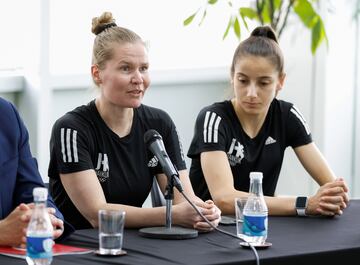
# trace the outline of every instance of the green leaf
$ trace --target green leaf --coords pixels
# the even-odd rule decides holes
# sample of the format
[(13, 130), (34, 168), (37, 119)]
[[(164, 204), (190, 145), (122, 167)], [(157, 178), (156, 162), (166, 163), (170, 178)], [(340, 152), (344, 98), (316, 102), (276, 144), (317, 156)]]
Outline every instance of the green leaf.
[(223, 41), (225, 39), (229, 32), (230, 28), (232, 24), (233, 19), (232, 16), (231, 16), (229, 20), (228, 24), (223, 36)]
[(280, 6), (280, 4), (282, 0), (273, 0), (274, 4), (274, 10), (278, 10)]
[(197, 13), (196, 11), (195, 13), (190, 16), (183, 21), (183, 25), (186, 26), (190, 24), (193, 20)]
[(236, 35), (238, 39), (240, 39), (241, 33), (240, 29), (240, 25), (237, 16), (236, 18), (233, 25), (234, 30), (235, 34)]
[(270, 10), (269, 3), (269, 1), (265, 1), (264, 4), (264, 6), (262, 10), (261, 15), (263, 19), (264, 24), (267, 24), (271, 22), (269, 10)]
[(313, 28), (315, 24), (316, 22), (317, 24), (317, 18), (318, 16), (313, 7), (311, 3), (307, 0), (296, 0), (293, 7), (295, 13), (296, 13), (305, 26), (309, 28)]
[(216, 3), (218, 0), (208, 0), (208, 3), (212, 5)]
[(253, 9), (249, 7), (241, 7), (239, 10), (239, 14), (243, 17), (248, 17), (250, 19), (257, 19), (257, 14), (256, 10)]
[(249, 18), (250, 20), (254, 20), (258, 21), (258, 17), (256, 12), (257, 11), (253, 9), (248, 7), (243, 7), (239, 8), (239, 13), (244, 25), (247, 30), (249, 30), (248, 24), (247, 23), (246, 18)]
[(317, 16), (315, 24), (312, 30), (311, 48), (312, 54), (315, 54), (316, 51), (322, 42), (325, 40), (327, 41), (327, 38), (324, 25), (320, 17), (321, 16)]
[(201, 26), (206, 16), (207, 12), (206, 8), (203, 13), (202, 19), (201, 20), (199, 24), (199, 26)]
[(249, 30), (247, 22), (244, 16), (241, 15), (241, 18), (246, 29)]

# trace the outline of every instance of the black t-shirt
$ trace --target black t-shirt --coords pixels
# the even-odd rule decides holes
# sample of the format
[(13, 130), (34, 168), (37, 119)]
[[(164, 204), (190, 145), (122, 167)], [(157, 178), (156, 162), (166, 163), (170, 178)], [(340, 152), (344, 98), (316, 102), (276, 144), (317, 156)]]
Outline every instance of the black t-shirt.
[(159, 132), (163, 139), (168, 155), (179, 171), (186, 168), (184, 157), (175, 125), (167, 113), (161, 110), (144, 105), (134, 110), (133, 124), (129, 135), (121, 138), (110, 129), (105, 123), (98, 112), (94, 100), (87, 105), (81, 106), (63, 116), (54, 124), (50, 144), (50, 161), (48, 173), (50, 180), (50, 191), (57, 205), (67, 221), (71, 223), (77, 230), (91, 227), (90, 223), (81, 215), (69, 198), (61, 182), (59, 175), (91, 169), (95, 171), (108, 203), (115, 203), (141, 207), (149, 193), (154, 175), (163, 172), (155, 156), (148, 151), (143, 139), (145, 131), (153, 129)]
[(200, 111), (196, 121), (194, 136), (188, 152), (188, 157), (192, 158), (190, 173), (191, 182), (196, 195), (205, 200), (211, 198), (201, 167), (200, 156), (201, 152), (214, 151), (224, 151), (227, 155), (233, 176), (235, 189), (247, 192), (249, 191), (249, 173), (253, 171), (263, 172), (263, 193), (268, 196), (273, 196), (275, 191), (286, 147), (290, 146), (294, 148), (300, 146), (305, 145), (312, 142), (311, 134), (304, 118), (293, 104), (280, 100), (274, 99), (271, 104), (264, 123), (257, 136), (251, 139), (244, 131), (232, 105), (231, 101), (218, 102), (206, 107)]

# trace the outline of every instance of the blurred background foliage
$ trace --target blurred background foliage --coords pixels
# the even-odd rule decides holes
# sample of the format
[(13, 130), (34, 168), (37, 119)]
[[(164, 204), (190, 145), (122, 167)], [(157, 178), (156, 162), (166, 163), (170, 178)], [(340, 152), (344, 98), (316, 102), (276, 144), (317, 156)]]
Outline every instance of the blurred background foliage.
[(184, 26), (188, 26), (196, 20), (199, 19), (199, 27), (203, 23), (207, 15), (208, 8), (215, 8), (219, 2), (226, 1), (228, 6), (230, 7), (228, 22), (223, 35), (224, 40), (232, 29), (239, 40), (241, 37), (241, 25), (248, 30), (249, 30), (248, 22), (252, 21), (260, 25), (270, 25), (277, 34), (278, 38), (280, 38), (285, 29), (289, 25), (288, 21), (290, 16), (294, 16), (298, 18), (306, 28), (310, 30), (311, 34), (311, 52), (314, 54), (322, 42), (328, 43), (325, 27), (322, 19), (316, 9), (318, 6), (318, 0), (252, 0), (248, 1), (240, 0), (206, 0), (203, 5), (197, 9), (197, 11), (192, 14), (183, 21)]

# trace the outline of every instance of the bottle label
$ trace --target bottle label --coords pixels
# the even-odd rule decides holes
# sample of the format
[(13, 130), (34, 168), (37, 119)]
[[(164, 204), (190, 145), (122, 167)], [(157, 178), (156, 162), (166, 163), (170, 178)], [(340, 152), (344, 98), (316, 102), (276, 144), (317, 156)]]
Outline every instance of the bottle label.
[(52, 257), (52, 253), (53, 241), (51, 236), (38, 237), (28, 236), (27, 239), (27, 256), (33, 259), (43, 259), (50, 258)]
[(267, 235), (268, 217), (266, 216), (254, 216), (244, 215), (243, 228), (243, 234), (247, 235), (248, 236), (265, 236)]

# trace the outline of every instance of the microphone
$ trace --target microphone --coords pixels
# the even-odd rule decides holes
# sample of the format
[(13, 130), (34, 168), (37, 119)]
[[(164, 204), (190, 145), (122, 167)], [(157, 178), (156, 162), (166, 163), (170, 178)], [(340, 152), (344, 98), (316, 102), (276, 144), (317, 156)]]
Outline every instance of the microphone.
[(196, 230), (187, 228), (179, 227), (176, 226), (172, 227), (172, 219), (171, 215), (172, 201), (174, 196), (173, 189), (174, 185), (178, 189), (180, 193), (183, 193), (183, 189), (181, 185), (178, 172), (171, 161), (167, 153), (161, 136), (156, 130), (150, 129), (144, 135), (144, 141), (148, 148), (155, 156), (158, 160), (162, 168), (164, 173), (167, 177), (167, 184), (165, 192), (166, 206), (166, 227), (151, 227), (143, 228), (139, 230), (139, 234), (144, 237), (150, 238), (169, 239), (189, 239), (194, 238), (198, 236), (198, 232)]
[(167, 153), (161, 136), (156, 130), (152, 129), (149, 129), (144, 135), (144, 141), (150, 151), (157, 157), (158, 161), (159, 161), (164, 173), (168, 178), (169, 179), (173, 178), (175, 188), (176, 187), (181, 193), (183, 190), (180, 181), (178, 177), (179, 176), (178, 172), (171, 161)]

